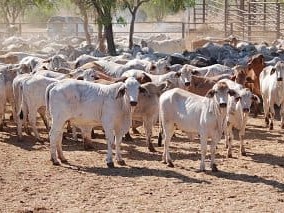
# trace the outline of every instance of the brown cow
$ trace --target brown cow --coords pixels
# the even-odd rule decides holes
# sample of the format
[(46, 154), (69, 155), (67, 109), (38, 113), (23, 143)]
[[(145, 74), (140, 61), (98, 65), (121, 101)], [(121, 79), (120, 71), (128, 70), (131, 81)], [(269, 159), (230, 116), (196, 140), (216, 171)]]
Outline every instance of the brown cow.
[(222, 79), (230, 79), (231, 76), (227, 74), (221, 74), (221, 75), (210, 77), (199, 76), (193, 75), (192, 76), (190, 84), (191, 85), (187, 87), (187, 90), (198, 95), (205, 96), (207, 93), (216, 83), (217, 82)]
[[(264, 56), (261, 54), (256, 54), (249, 60), (247, 69), (246, 74), (246, 80), (245, 87), (249, 88), (251, 91), (259, 97), (261, 97), (260, 90), (259, 76), (264, 67), (266, 66), (264, 60)], [(259, 108), (258, 104), (253, 104), (252, 109), (253, 107), (254, 117), (256, 117), (259, 113)]]

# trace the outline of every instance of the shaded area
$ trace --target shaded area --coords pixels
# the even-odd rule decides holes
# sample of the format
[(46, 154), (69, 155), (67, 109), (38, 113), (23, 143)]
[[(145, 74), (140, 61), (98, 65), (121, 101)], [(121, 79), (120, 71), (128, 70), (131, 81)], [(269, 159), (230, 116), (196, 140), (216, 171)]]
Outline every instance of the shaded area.
[(229, 180), (239, 181), (251, 183), (261, 183), (279, 189), (280, 192), (284, 192), (284, 183), (279, 182), (275, 180), (269, 180), (262, 177), (260, 177), (256, 175), (240, 174), (232, 173), (224, 171), (219, 171), (219, 172), (212, 173), (214, 172), (209, 173), (207, 173), (211, 175), (219, 178), (223, 178)]

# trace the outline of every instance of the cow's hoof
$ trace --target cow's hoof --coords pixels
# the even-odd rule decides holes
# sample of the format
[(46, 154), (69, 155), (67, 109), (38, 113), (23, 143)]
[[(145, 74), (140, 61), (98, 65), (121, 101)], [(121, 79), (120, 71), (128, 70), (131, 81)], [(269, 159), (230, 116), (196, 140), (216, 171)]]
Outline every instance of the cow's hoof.
[(126, 164), (124, 160), (119, 160), (121, 161), (117, 161), (118, 165), (123, 166), (127, 165)]
[(107, 167), (110, 168), (114, 168), (115, 167), (113, 162), (109, 162), (111, 163), (107, 163)]
[(93, 149), (93, 145), (89, 143), (84, 143), (84, 150), (88, 151)]
[(242, 152), (241, 153), (242, 156), (247, 156), (246, 152), (244, 151)]
[(140, 133), (136, 128), (132, 128), (133, 135), (134, 134), (139, 135)]
[(218, 172), (218, 168), (217, 168), (216, 164), (213, 164), (211, 170), (212, 168), (212, 172)]
[(269, 128), (269, 130), (273, 130), (273, 125), (270, 125)]
[(227, 154), (227, 158), (232, 158), (232, 153), (228, 153), (230, 154)]
[(171, 168), (174, 168), (174, 164), (170, 161), (171, 162), (168, 162), (167, 166)]
[(28, 135), (32, 135), (30, 129), (28, 128), (26, 128), (24, 129), (26, 134)]
[(125, 135), (124, 139), (126, 140), (124, 141), (133, 141), (133, 139), (128, 131)]
[(60, 166), (61, 165), (59, 161), (57, 160), (52, 160), (54, 159), (51, 160), (54, 166)]
[(149, 143), (148, 150), (151, 152), (157, 152), (151, 143), (150, 145)]
[(61, 161), (61, 163), (67, 164), (68, 162), (68, 160), (64, 158), (65, 159), (60, 159)]
[(4, 126), (3, 122), (0, 126), (0, 131), (3, 131), (4, 130)]
[(97, 133), (96, 135), (92, 129), (91, 134), (91, 138), (93, 139), (97, 138)]

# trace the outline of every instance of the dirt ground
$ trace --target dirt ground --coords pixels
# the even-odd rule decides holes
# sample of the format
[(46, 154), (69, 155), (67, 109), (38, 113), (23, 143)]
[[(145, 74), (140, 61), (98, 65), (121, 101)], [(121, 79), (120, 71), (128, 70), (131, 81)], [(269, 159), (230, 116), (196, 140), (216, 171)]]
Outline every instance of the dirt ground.
[[(157, 147), (157, 153), (149, 153), (146, 148), (144, 130), (140, 128), (141, 135), (135, 135), (133, 141), (124, 142), (122, 146), (123, 154), (127, 166), (120, 166), (116, 164), (116, 168), (112, 169), (107, 168), (105, 160), (106, 156), (106, 144), (102, 131), (93, 141), (94, 149), (90, 151), (84, 151), (81, 141), (77, 142), (67, 138), (63, 142), (63, 151), (70, 163), (59, 166), (53, 166), (50, 160), (49, 145), (47, 139), (47, 132), (41, 127), (41, 136), (45, 139), (43, 144), (36, 142), (32, 136), (24, 136), (24, 142), (17, 142), (16, 129), (14, 125), (9, 122), (0, 136), (0, 212), (284, 212), (284, 131), (279, 128), (279, 120), (275, 124), (275, 130), (270, 132), (263, 127), (263, 115), (255, 119), (250, 117), (246, 133), (246, 143), (247, 157), (238, 157), (238, 141), (233, 142), (233, 158), (227, 159), (223, 138), (218, 145), (217, 153), (217, 162), (220, 172), (212, 173), (209, 169), (209, 159), (206, 165), (208, 170), (204, 172), (198, 172), (200, 160), (200, 147), (198, 139), (189, 142), (185, 135), (178, 131), (172, 143), (170, 149), (175, 166), (174, 168), (169, 168), (161, 162), (163, 147)], [(153, 144), (157, 145), (156, 131)]]

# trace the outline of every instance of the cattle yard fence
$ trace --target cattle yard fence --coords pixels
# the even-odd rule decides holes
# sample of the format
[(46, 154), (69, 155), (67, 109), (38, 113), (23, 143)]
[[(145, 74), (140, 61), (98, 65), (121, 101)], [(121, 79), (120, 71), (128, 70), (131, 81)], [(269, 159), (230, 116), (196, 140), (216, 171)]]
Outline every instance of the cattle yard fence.
[[(159, 34), (164, 34), (174, 38), (185, 38), (189, 41), (197, 38), (210, 37), (217, 37), (224, 38), (230, 35), (234, 35), (240, 40), (255, 42), (265, 41), (270, 42), (279, 38), (283, 38), (284, 22), (284, 17), (282, 14), (284, 11), (284, 3), (279, 0), (196, 0), (195, 7), (187, 8), (183, 21), (161, 22), (136, 22), (135, 27), (134, 36), (139, 36), (148, 37)], [(13, 35), (20, 35), (24, 37), (32, 35), (44, 36), (59, 37), (63, 37), (72, 35), (77, 36), (84, 36), (84, 33), (78, 23), (74, 23), (74, 28), (72, 32), (67, 33), (62, 30), (55, 30), (55, 32), (50, 34), (47, 29), (47, 23), (16, 23), (14, 28), (7, 28), (5, 24), (0, 24), (0, 37), (5, 37)], [(130, 26), (129, 24), (119, 24), (113, 23), (113, 30), (115, 35), (128, 35)], [(90, 24), (92, 30), (91, 35), (96, 37), (97, 27), (95, 23)]]

